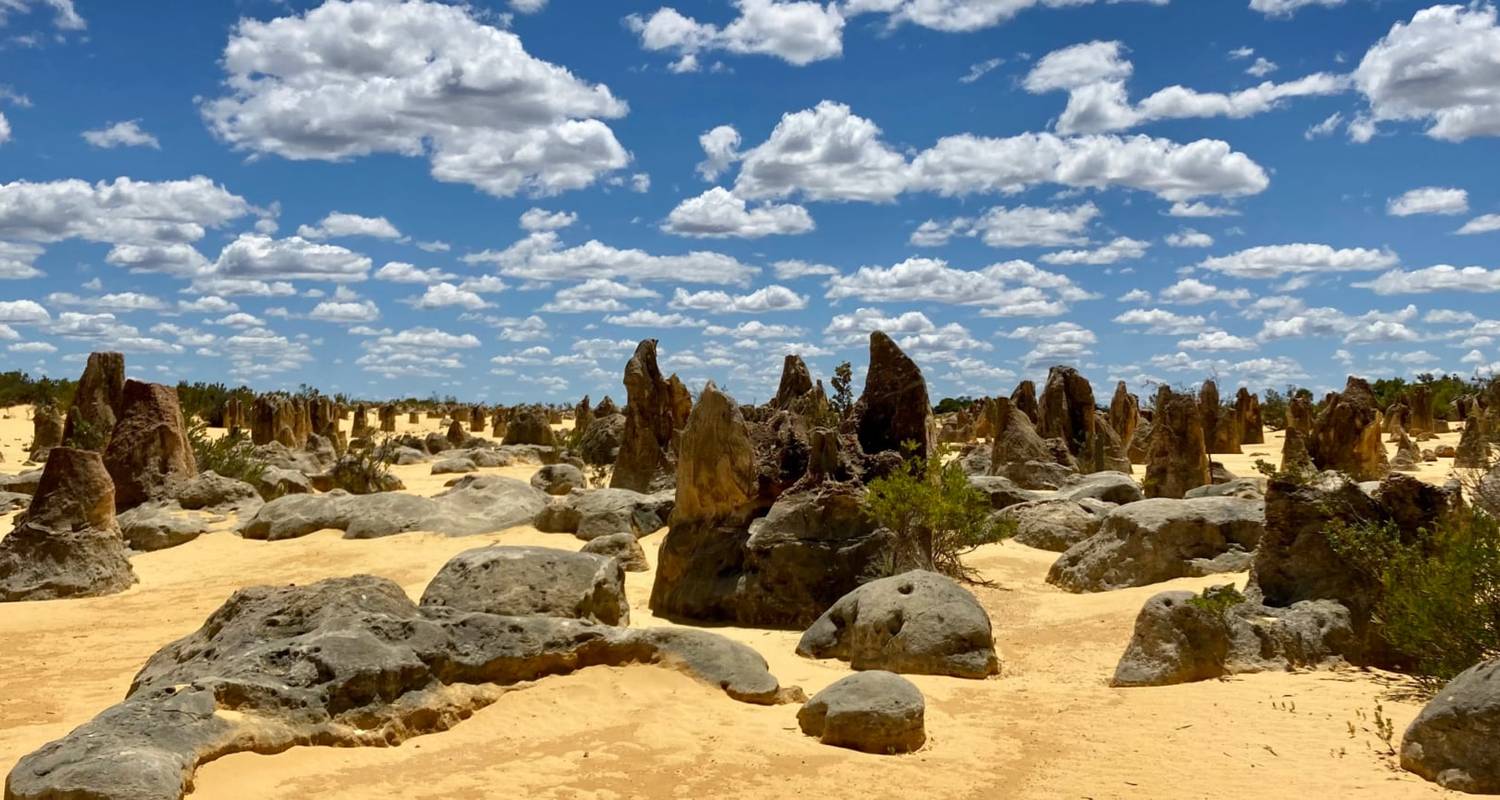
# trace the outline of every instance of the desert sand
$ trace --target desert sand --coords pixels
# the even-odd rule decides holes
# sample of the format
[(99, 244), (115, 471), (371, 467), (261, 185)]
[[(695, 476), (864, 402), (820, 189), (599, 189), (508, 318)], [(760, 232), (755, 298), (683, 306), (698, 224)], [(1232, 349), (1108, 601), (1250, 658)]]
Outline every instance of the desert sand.
[[(683, 675), (656, 667), (596, 668), (520, 686), (451, 731), (415, 738), (395, 748), (299, 748), (274, 756), (240, 754), (211, 763), (198, 772), (195, 798), (473, 798), (513, 796), (544, 798), (906, 798), (1285, 798), (1289, 786), (1306, 797), (1416, 798), (1449, 794), (1414, 775), (1400, 771), (1370, 719), (1379, 706), (1400, 732), (1421, 707), (1401, 676), (1353, 669), (1243, 675), (1224, 680), (1150, 689), (1112, 689), (1106, 685), (1143, 601), (1157, 592), (1246, 580), (1244, 574), (1188, 579), (1104, 594), (1072, 595), (1043, 582), (1055, 554), (1006, 542), (980, 549), (970, 560), (994, 586), (973, 589), (993, 620), (1003, 674), (985, 681), (910, 675), (926, 696), (928, 744), (916, 754), (883, 758), (824, 746), (798, 732), (795, 705), (760, 707), (737, 703)], [(122, 594), (99, 598), (0, 605), (0, 764), (8, 771), (18, 758), (85, 722), (123, 696), (135, 672), (157, 648), (192, 631), (236, 588), (368, 573), (392, 578), (415, 597), (446, 560), (462, 550), (494, 543), (580, 548), (574, 537), (520, 528), (493, 535), (452, 538), (420, 532), (367, 541), (344, 541), (332, 530), (281, 543), (246, 541), (222, 530), (181, 546), (132, 558), (141, 583)], [(842, 662), (804, 660), (792, 652), (800, 632), (715, 628), (761, 652), (783, 684), (798, 684), (811, 694), (849, 673)], [(0, 411), (0, 471), (19, 472), (31, 436), (28, 408)], [(646, 608), (654, 572), (627, 573), (633, 626), (666, 625)], [(1252, 475), (1255, 458), (1279, 462), (1280, 434), (1240, 456), (1214, 456), (1239, 475)], [(451, 476), (430, 476), (424, 464), (395, 469), (411, 491), (431, 495)], [(1425, 466), (1420, 478), (1445, 480), (1447, 462)], [(653, 565), (664, 531), (641, 540)], [(532, 468), (481, 471), (526, 478)]]

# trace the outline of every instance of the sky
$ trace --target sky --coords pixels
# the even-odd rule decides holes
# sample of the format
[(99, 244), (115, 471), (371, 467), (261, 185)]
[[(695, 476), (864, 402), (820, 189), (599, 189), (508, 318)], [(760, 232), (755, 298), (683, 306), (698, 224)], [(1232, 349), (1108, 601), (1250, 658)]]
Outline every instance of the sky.
[(1098, 385), (1187, 386), (1215, 376), (1223, 386), (1337, 388), (1346, 377), (1500, 373), (1500, 26), (1495, 5), (1361, 0), (839, 0), (471, 0), (152, 0), (0, 0), (0, 368), (74, 377), (90, 350), (122, 350), (134, 377), (248, 384), (262, 391), (306, 385), (367, 398), (441, 395), (503, 404), (623, 395), (620, 373), (639, 339), (659, 338), (663, 366), (695, 387), (710, 379), (746, 403), (772, 396), (785, 353), (800, 353), (824, 380), (845, 359), (862, 373), (869, 331), (886, 330), (921, 364), (934, 396), (1001, 394), (1057, 364), (1075, 365)]

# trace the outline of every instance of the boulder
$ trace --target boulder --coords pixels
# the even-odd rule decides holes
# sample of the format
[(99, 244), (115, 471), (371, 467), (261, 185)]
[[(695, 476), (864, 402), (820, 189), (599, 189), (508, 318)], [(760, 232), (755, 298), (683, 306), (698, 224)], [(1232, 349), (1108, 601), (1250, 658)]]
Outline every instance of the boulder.
[(626, 572), (642, 572), (649, 571), (650, 567), (644, 551), (635, 535), (627, 531), (598, 537), (590, 540), (582, 547), (580, 552), (617, 559)]
[(103, 455), (103, 461), (114, 482), (116, 509), (122, 511), (146, 502), (171, 495), (180, 483), (197, 476), (196, 459), (186, 436), (186, 425), (174, 387), (127, 380), (124, 386), (118, 419)]
[(575, 489), (588, 489), (588, 483), (582, 471), (571, 464), (562, 463), (543, 466), (530, 480), (530, 486), (549, 495), (567, 495)]
[(1243, 570), (1249, 567), (1250, 556), (1264, 532), (1264, 503), (1227, 497), (1210, 497), (1187, 500), (1149, 499), (1116, 508), (1105, 516), (1096, 535), (1069, 548), (1049, 570), (1047, 581), (1072, 592), (1095, 592), (1147, 585), (1175, 578)]
[(551, 533), (571, 533), (586, 541), (619, 533), (627, 533), (637, 538), (651, 534), (663, 527), (671, 514), (675, 499), (671, 491), (649, 495), (622, 489), (576, 490), (566, 496), (554, 499), (537, 514), (533, 524), (539, 531)]
[(1045, 493), (1033, 490), (1022, 489), (1013, 481), (1002, 476), (972, 475), (968, 478), (970, 486), (985, 494), (989, 498), (991, 506), (994, 510), (999, 511), (1015, 505), (1045, 498)]
[(848, 661), (855, 670), (887, 670), (900, 673), (941, 675), (981, 679), (1000, 672), (988, 615), (973, 595), (946, 576), (926, 571), (913, 571), (865, 583), (837, 601), (812, 623), (799, 640), (797, 654), (812, 658), (833, 658)]
[(419, 602), (424, 608), (439, 607), (506, 616), (545, 616), (578, 619), (608, 625), (629, 625), (629, 604), (625, 596), (624, 571), (621, 561), (600, 555), (538, 547), (492, 546), (466, 550), (449, 560), (427, 586)]
[(925, 703), (921, 692), (905, 678), (889, 672), (871, 671), (845, 677), (813, 696), (798, 712), (798, 722), (804, 734), (818, 738), (821, 743), (881, 755), (889, 755), (913, 752), (925, 743)]
[(255, 487), (246, 482), (222, 476), (210, 470), (201, 473), (180, 483), (176, 488), (173, 498), (185, 510), (206, 510), (221, 513), (252, 513), (264, 503)]
[(605, 466), (614, 464), (618, 457), (626, 421), (625, 415), (618, 413), (595, 417), (579, 439), (576, 451), (588, 466)]
[(452, 474), (464, 474), (476, 472), (479, 468), (473, 459), (465, 457), (452, 457), (438, 460), (432, 463), (429, 473), (433, 475)]
[(1500, 717), (1500, 660), (1488, 660), (1475, 665), (1454, 678), (1427, 704), (1406, 730), (1401, 740), (1400, 761), (1402, 767), (1450, 790), (1478, 794), (1500, 794)]
[(1136, 619), (1133, 634), (1110, 682), (1113, 687), (1160, 686), (1212, 679), (1232, 674), (1320, 666), (1342, 662), (1354, 638), (1349, 611), (1333, 601), (1304, 601), (1285, 608), (1274, 608), (1243, 600), (1222, 604), (1204, 601), (1214, 594), (1232, 589), (1227, 586), (1207, 590), (1202, 597), (1186, 591), (1163, 592), (1149, 599)]
[(150, 503), (133, 508), (119, 514), (117, 520), (123, 536), (130, 549), (139, 552), (151, 552), (181, 545), (192, 541), (208, 531), (208, 520), (205, 516), (183, 511), (174, 504)]
[(1081, 476), (1074, 476), (1056, 491), (1058, 497), (1077, 501), (1092, 499), (1111, 504), (1120, 505), (1137, 502), (1145, 498), (1143, 490), (1128, 472), (1103, 471)]
[(1210, 464), (1206, 447), (1199, 403), (1190, 395), (1175, 393), (1169, 387), (1161, 386), (1156, 397), (1146, 471), (1142, 487), (1147, 498), (1182, 498), (1188, 490), (1211, 483)]
[(200, 763), (238, 752), (277, 753), (308, 742), (328, 746), (390, 746), (422, 734), (448, 729), (499, 698), (510, 685), (595, 666), (655, 665), (678, 671), (743, 702), (770, 704), (801, 698), (800, 690), (782, 688), (757, 652), (705, 630), (633, 629), (544, 616), (510, 617), (414, 605), (399, 585), (385, 578), (358, 576), (289, 587), (254, 587), (237, 591), (198, 631), (163, 648), (148, 660), (121, 701), (62, 738), (22, 758), (6, 779), (7, 800), (77, 797), (98, 800), (176, 800), (184, 796)]
[(60, 446), (53, 448), (27, 511), (15, 520), (13, 530), (0, 540), (0, 602), (98, 596), (122, 592), (136, 582), (116, 518), (113, 484), (98, 452)]
[(1098, 501), (1078, 501), (1061, 498), (1051, 498), (1012, 505), (998, 514), (999, 519), (1013, 522), (1016, 526), (1013, 540), (1027, 546), (1060, 553), (1093, 536), (1097, 533), (1105, 515), (1112, 506)]

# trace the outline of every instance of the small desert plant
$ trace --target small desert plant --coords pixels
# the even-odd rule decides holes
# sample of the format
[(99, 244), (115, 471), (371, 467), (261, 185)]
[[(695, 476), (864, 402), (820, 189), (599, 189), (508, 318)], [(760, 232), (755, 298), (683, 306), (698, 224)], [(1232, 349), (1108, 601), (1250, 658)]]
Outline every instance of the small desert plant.
[(1408, 660), (1416, 678), (1433, 688), (1481, 660), (1500, 653), (1500, 522), (1481, 509), (1467, 506), (1443, 516), (1430, 531), (1419, 531), (1417, 536), (1405, 536), (1393, 523), (1366, 523), (1333, 527), (1327, 533), (1335, 551), (1382, 586), (1375, 614), (1387, 642)]
[(1228, 614), (1233, 607), (1245, 602), (1246, 598), (1232, 583), (1205, 588), (1201, 593), (1186, 601), (1189, 605), (1210, 614), (1222, 622), (1227, 622)]
[(852, 388), (852, 367), (849, 362), (842, 362), (836, 367), (831, 383), (834, 393), (830, 400), (830, 405), (833, 411), (841, 418), (847, 415), (852, 408), (854, 403)]
[(84, 450), (102, 451), (106, 445), (110, 431), (106, 428), (92, 421), (76, 416), (68, 436), (63, 445)]
[(212, 471), (222, 476), (255, 484), (261, 479), (267, 466), (257, 456), (253, 445), (247, 436), (238, 431), (216, 438), (209, 436), (207, 423), (198, 422), (188, 427), (187, 436), (200, 472)]
[(388, 447), (386, 441), (378, 445), (351, 446), (344, 456), (339, 459), (329, 473), (334, 489), (341, 489), (355, 495), (372, 494), (390, 490), (395, 478), (390, 473), (390, 460), (394, 455), (394, 447)]
[(943, 465), (940, 455), (928, 460), (914, 455), (915, 446), (909, 444), (904, 467), (868, 484), (864, 505), (867, 512), (876, 523), (894, 532), (898, 544), (893, 570), (927, 569), (970, 583), (982, 583), (977, 574), (963, 563), (963, 557), (981, 545), (999, 541), (1014, 534), (1014, 524), (996, 520), (988, 496), (973, 487), (957, 461)]

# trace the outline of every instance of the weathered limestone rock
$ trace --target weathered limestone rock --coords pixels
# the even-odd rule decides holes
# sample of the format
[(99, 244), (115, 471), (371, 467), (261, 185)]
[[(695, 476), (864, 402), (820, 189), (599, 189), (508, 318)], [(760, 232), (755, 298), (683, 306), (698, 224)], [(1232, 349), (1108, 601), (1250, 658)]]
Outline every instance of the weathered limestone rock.
[(560, 463), (559, 464), (545, 465), (532, 476), (530, 483), (534, 488), (553, 496), (566, 495), (576, 489), (588, 489), (588, 483), (581, 470), (572, 464)]
[(1039, 402), (1038, 433), (1045, 438), (1057, 438), (1063, 441), (1074, 458), (1084, 462), (1089, 441), (1094, 435), (1096, 409), (1091, 384), (1073, 368), (1057, 366), (1051, 368)]
[(174, 387), (131, 380), (125, 382), (118, 419), (102, 459), (114, 483), (116, 509), (122, 511), (172, 494), (179, 483), (189, 480), (197, 475), (196, 459), (186, 436), (186, 425)]
[(796, 652), (804, 657), (846, 659), (855, 670), (887, 670), (900, 673), (945, 675), (981, 679), (999, 672), (1000, 664), (996, 654), (989, 617), (972, 594), (947, 577), (933, 572), (914, 571), (865, 583), (837, 601), (808, 628), (799, 641)]
[(1381, 415), (1376, 405), (1375, 396), (1368, 383), (1360, 378), (1350, 377), (1343, 392), (1331, 394), (1314, 421), (1307, 443), (1307, 450), (1315, 466), (1321, 470), (1338, 470), (1349, 474), (1357, 481), (1380, 480), (1389, 470), (1385, 451), (1381, 438)]
[(864, 390), (850, 414), (850, 422), (864, 453), (872, 455), (889, 451), (904, 455), (904, 443), (914, 443), (916, 448), (913, 454), (924, 458), (935, 451), (935, 430), (926, 383), (919, 367), (884, 332), (876, 331), (870, 335), (869, 363)]
[[(1189, 591), (1162, 592), (1148, 600), (1136, 619), (1133, 636), (1117, 666), (1110, 685), (1118, 687), (1159, 686), (1218, 678), (1230, 674), (1320, 666), (1342, 662), (1354, 638), (1348, 609), (1333, 601), (1303, 601), (1286, 608), (1268, 607), (1252, 602), (1240, 602), (1215, 612)], [(1208, 590), (1212, 592), (1233, 588), (1227, 586)]]
[(1152, 435), (1143, 485), (1146, 497), (1181, 498), (1188, 490), (1211, 483), (1210, 464), (1205, 444), (1199, 403), (1190, 395), (1174, 393), (1170, 388), (1162, 385), (1157, 394), (1152, 422)]
[(455, 419), (450, 422), (444, 437), (449, 447), (455, 448), (462, 447), (469, 437), (461, 422)]
[(1242, 386), (1236, 394), (1235, 413), (1237, 423), (1240, 433), (1240, 443), (1244, 445), (1265, 443), (1264, 426), (1260, 404), (1258, 396)]
[(599, 665), (652, 664), (681, 671), (744, 702), (771, 704), (800, 698), (800, 689), (782, 689), (755, 651), (710, 632), (676, 629), (632, 629), (543, 616), (513, 617), (415, 606), (396, 583), (384, 578), (359, 576), (290, 587), (255, 587), (236, 592), (198, 631), (158, 651), (135, 678), (124, 700), (64, 737), (21, 759), (7, 779), (7, 800), (84, 797), (100, 800), (178, 800), (189, 790), (195, 769), (204, 761), (237, 752), (277, 753), (296, 745), (389, 746), (423, 733), (446, 730), (502, 696), (507, 685)]
[(1264, 532), (1264, 503), (1223, 496), (1180, 500), (1161, 498), (1144, 500), (1115, 508), (1105, 516), (1096, 535), (1069, 548), (1048, 571), (1048, 582), (1074, 592), (1098, 592), (1152, 584), (1175, 578), (1247, 569), (1251, 555)]
[(60, 446), (52, 449), (25, 516), (16, 518), (14, 529), (0, 541), (0, 602), (98, 596), (122, 592), (136, 582), (116, 519), (114, 489), (99, 453)]
[(449, 560), (427, 586), (419, 602), (424, 608), (443, 607), (466, 612), (478, 612), (508, 616), (544, 616), (570, 618), (610, 625), (629, 625), (629, 604), (625, 596), (623, 564), (614, 559), (592, 554), (539, 547), (491, 546), (467, 550)]
[(67, 445), (102, 451), (107, 445), (120, 411), (125, 380), (124, 354), (116, 352), (96, 352), (89, 355), (84, 371), (81, 376), (68, 412), (62, 439)]
[(624, 377), (628, 397), (618, 456), (609, 486), (646, 493), (670, 486), (675, 467), (673, 443), (678, 431), (686, 421), (688, 414), (681, 409), (681, 398), (676, 389), (663, 378), (657, 364), (657, 340), (650, 339), (641, 341), (626, 367)]
[(1216, 382), (1207, 379), (1202, 386), (1199, 396), (1200, 414), (1204, 430), (1205, 446), (1210, 454), (1228, 453), (1237, 454), (1241, 452), (1241, 431), (1237, 428), (1238, 418), (1236, 410), (1222, 406)]
[(645, 553), (636, 536), (628, 531), (598, 537), (589, 541), (581, 548), (580, 552), (616, 559), (626, 572), (644, 572), (650, 569)]
[(797, 402), (813, 391), (814, 387), (812, 376), (806, 364), (800, 356), (788, 354), (785, 358), (781, 377), (777, 392), (770, 404), (772, 408), (783, 410), (791, 410)]
[(925, 701), (920, 691), (906, 679), (889, 672), (871, 671), (845, 677), (816, 694), (798, 711), (798, 722), (804, 734), (819, 738), (821, 743), (881, 755), (890, 755), (913, 752), (925, 743)]
[(1015, 408), (1025, 414), (1034, 426), (1039, 425), (1040, 411), (1034, 383), (1029, 380), (1021, 380), (1009, 399)]
[(1479, 794), (1500, 794), (1500, 738), (1500, 660), (1489, 660), (1477, 664), (1454, 678), (1425, 707), (1403, 734), (1399, 759), (1402, 767), (1450, 790)]
[(1410, 416), (1406, 425), (1407, 431), (1412, 435), (1436, 433), (1432, 393), (1428, 386), (1419, 384), (1406, 392), (1405, 401), (1410, 410)]
[(1113, 506), (1097, 501), (1090, 502), (1059, 498), (1050, 498), (1024, 502), (1009, 506), (999, 513), (999, 518), (1014, 521), (1017, 527), (1013, 540), (1027, 546), (1060, 553), (1093, 536), (1097, 533), (1105, 515)]
[(44, 461), (51, 449), (63, 444), (65, 419), (53, 403), (40, 403), (33, 408), (33, 438), (29, 451), (29, 459), (36, 461)]
[(1119, 381), (1111, 401), (1108, 419), (1111, 427), (1118, 437), (1124, 451), (1128, 453), (1140, 424), (1139, 399), (1133, 394), (1129, 393), (1125, 381)]
[(1313, 409), (1311, 400), (1308, 396), (1299, 393), (1294, 395), (1288, 400), (1287, 420), (1287, 431), (1296, 430), (1306, 437), (1312, 435), (1313, 425)]
[(507, 445), (527, 444), (545, 446), (555, 446), (557, 442), (553, 430), (548, 422), (547, 412), (543, 407), (534, 405), (516, 408), (509, 419), (503, 443)]

